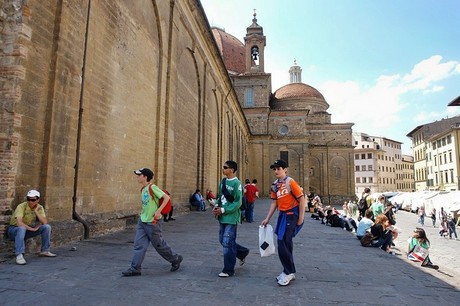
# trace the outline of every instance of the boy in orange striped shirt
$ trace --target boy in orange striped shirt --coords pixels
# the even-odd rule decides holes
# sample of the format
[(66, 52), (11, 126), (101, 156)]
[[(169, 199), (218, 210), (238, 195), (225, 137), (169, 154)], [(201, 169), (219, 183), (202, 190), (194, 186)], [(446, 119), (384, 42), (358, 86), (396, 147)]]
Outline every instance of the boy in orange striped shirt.
[(262, 227), (267, 224), (278, 207), (279, 213), (275, 231), (278, 237), (278, 252), (279, 258), (283, 266), (283, 272), (276, 278), (279, 285), (284, 286), (289, 285), (290, 281), (295, 279), (295, 266), (293, 256), (293, 238), (300, 230), (304, 223), (305, 207), (305, 198), (303, 192), (298, 183), (291, 178), (287, 176), (287, 162), (283, 160), (276, 160), (270, 167), (274, 172), (277, 178), (271, 189), (271, 196), (272, 202), (266, 218), (261, 223)]

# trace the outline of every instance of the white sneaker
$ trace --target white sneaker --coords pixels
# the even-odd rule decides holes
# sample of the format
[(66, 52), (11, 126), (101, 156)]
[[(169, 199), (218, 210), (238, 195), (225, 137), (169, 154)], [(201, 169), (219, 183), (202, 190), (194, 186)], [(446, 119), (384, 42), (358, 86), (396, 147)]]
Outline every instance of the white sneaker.
[(286, 275), (279, 280), (278, 279), (278, 284), (282, 286), (286, 286), (289, 285), (290, 281), (294, 280), (295, 278), (294, 272), (290, 274)]
[(285, 275), (284, 270), (281, 274), (276, 277), (277, 282), (278, 281), (286, 276), (286, 273)]
[(25, 258), (24, 260), (23, 254), (20, 254), (16, 256), (16, 264), (21, 265), (25, 265), (26, 263)]
[(226, 278), (230, 276), (228, 273), (222, 272), (217, 275), (222, 278)]
[(43, 251), (39, 253), (40, 256), (49, 257), (56, 257), (56, 254), (52, 253), (49, 251)]

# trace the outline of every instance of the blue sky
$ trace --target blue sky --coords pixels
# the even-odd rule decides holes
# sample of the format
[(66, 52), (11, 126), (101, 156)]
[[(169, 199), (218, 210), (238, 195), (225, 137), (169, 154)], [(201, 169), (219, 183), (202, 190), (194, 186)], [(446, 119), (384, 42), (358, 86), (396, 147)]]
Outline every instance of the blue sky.
[(295, 59), (302, 68), (302, 82), (314, 87), (321, 92), (330, 106), (328, 112), (332, 114), (332, 123), (354, 122), (353, 131), (386, 137), (403, 143), (403, 153), (410, 153), (410, 140), (406, 136), (411, 130), (420, 125), (460, 114), (460, 107), (446, 107), (449, 102), (460, 95), (460, 17), (460, 1), (456, 0), (298, 0), (231, 0), (201, 0), (210, 24), (224, 28), (226, 32), (243, 41), (247, 28), (252, 22), (253, 9), (256, 9), (258, 24), (263, 27), (267, 42), (265, 57), (265, 71), (272, 74), (272, 85), (273, 91), (289, 83), (289, 69)]

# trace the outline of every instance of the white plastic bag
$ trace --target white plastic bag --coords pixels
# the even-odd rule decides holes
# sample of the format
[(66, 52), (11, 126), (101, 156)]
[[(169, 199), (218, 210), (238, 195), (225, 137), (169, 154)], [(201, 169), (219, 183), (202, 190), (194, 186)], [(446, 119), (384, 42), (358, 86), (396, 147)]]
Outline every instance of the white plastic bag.
[(274, 236), (272, 227), (269, 223), (265, 226), (259, 226), (259, 248), (261, 256), (262, 257), (271, 256), (269, 255), (275, 254)]

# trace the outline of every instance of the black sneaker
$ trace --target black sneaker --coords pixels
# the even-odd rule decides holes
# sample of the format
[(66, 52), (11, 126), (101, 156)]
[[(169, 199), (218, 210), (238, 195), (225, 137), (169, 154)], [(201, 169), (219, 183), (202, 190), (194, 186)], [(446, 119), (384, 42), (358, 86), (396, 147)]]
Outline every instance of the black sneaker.
[(171, 264), (171, 267), (170, 271), (173, 272), (179, 269), (180, 267), (181, 261), (182, 263), (183, 257), (180, 255), (178, 255), (176, 262), (175, 262)]
[(122, 272), (122, 275), (127, 277), (134, 276), (140, 276), (141, 274), (141, 272), (136, 270), (132, 270), (130, 267), (128, 270)]
[(243, 266), (245, 264), (245, 260), (248, 255), (249, 255), (249, 250), (244, 257), (238, 260), (241, 262), (239, 262), (240, 266)]

